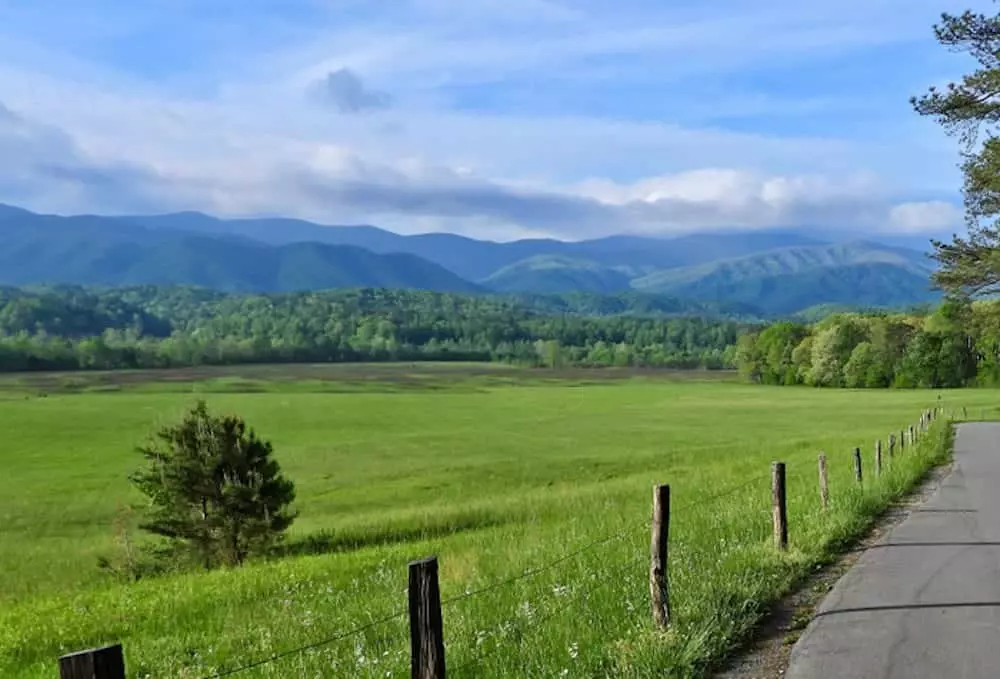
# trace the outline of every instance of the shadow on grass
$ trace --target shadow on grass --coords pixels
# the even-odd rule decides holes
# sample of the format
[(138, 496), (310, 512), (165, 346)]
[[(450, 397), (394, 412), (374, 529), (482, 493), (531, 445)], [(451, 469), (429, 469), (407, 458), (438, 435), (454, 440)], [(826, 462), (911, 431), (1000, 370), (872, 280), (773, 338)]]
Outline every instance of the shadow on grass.
[(274, 549), (270, 557), (279, 558), (291, 556), (316, 555), (355, 551), (366, 548), (421, 541), (451, 536), (460, 533), (497, 527), (517, 520), (516, 516), (489, 511), (455, 513), (449, 516), (429, 518), (420, 523), (405, 525), (359, 526), (340, 531), (324, 531), (288, 540)]

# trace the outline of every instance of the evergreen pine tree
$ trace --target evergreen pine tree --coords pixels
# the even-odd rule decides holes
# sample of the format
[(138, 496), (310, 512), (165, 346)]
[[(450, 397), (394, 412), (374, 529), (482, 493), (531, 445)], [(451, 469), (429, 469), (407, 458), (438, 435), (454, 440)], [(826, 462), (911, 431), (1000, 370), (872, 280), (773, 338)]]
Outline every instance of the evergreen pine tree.
[(294, 484), (282, 475), (270, 443), (259, 438), (240, 417), (234, 415), (212, 416), (203, 400), (199, 401), (177, 424), (164, 427), (152, 443), (139, 449), (147, 464), (130, 479), (150, 500), (150, 510), (143, 529), (189, 548), (207, 569), (217, 565), (240, 565), (250, 556), (264, 552), (279, 539), (296, 517), (290, 506), (295, 496)]

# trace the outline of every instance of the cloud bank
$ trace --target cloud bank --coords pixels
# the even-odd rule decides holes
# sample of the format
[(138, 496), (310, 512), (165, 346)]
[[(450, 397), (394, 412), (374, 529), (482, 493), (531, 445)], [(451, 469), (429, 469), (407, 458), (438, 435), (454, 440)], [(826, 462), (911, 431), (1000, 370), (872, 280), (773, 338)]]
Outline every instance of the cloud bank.
[(67, 212), (92, 210), (94, 206), (109, 212), (198, 209), (230, 216), (286, 214), (323, 221), (356, 222), (437, 224), (459, 232), (468, 222), (502, 235), (547, 234), (571, 240), (614, 233), (673, 234), (710, 230), (829, 227), (833, 224), (847, 231), (930, 232), (959, 225), (961, 214), (952, 204), (938, 201), (894, 203), (875, 176), (788, 176), (722, 168), (705, 168), (646, 178), (630, 183), (596, 180), (553, 186), (493, 180), (468, 171), (416, 162), (383, 163), (370, 161), (344, 147), (322, 146), (299, 158), (292, 152), (274, 163), (242, 164), (238, 153), (200, 168), (197, 163), (155, 166), (103, 161), (86, 154), (67, 132), (31, 121), (3, 106), (0, 111), (0, 167), (0, 189), (30, 196), (32, 205), (48, 205)]
[[(251, 3), (225, 27), (199, 2), (138, 4), (116, 10), (113, 23), (95, 22), (88, 12), (46, 0), (21, 6), (0, 29), (0, 200), (42, 211), (128, 213), (195, 209), (226, 216), (289, 215), (327, 223), (373, 223), (406, 233), (443, 230), (496, 239), (541, 235), (575, 239), (619, 233), (674, 234), (717, 229), (813, 228), (851, 233), (937, 234), (961, 227), (954, 148), (908, 110), (905, 98), (931, 77), (907, 71), (910, 53), (937, 54), (929, 26), (953, 0), (891, 0), (828, 6), (771, 0), (753, 6), (733, 0), (707, 5), (630, 0), (612, 4), (547, 0), (401, 0), (396, 3)], [(949, 72), (934, 65), (934, 80)], [(748, 43), (747, 33), (769, 37)]]

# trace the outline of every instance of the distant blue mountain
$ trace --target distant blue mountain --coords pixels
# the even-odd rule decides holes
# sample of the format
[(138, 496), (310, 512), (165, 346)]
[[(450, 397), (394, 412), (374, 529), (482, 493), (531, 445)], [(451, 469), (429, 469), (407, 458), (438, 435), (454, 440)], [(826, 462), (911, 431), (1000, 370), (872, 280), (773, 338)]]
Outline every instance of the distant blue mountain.
[(615, 236), (577, 242), (569, 242), (550, 239), (530, 239), (501, 243), (442, 233), (405, 236), (371, 226), (324, 226), (301, 220), (273, 218), (221, 220), (194, 211), (156, 216), (132, 216), (119, 219), (151, 228), (184, 230), (196, 233), (245, 237), (275, 245), (297, 242), (314, 242), (362, 247), (377, 253), (406, 252), (441, 265), (466, 279), (483, 281), (504, 267), (532, 257), (553, 256), (587, 260), (610, 267), (625, 266), (649, 272), (660, 269), (694, 265), (777, 248), (822, 244), (820, 240), (788, 232), (709, 234), (699, 234), (670, 239), (630, 236)]
[(276, 292), (351, 287), (376, 287), (422, 289), (453, 292), (479, 292), (483, 289), (434, 263), (409, 254), (378, 254), (359, 247), (306, 242), (274, 246), (236, 235), (214, 235), (170, 229), (149, 229), (124, 220), (92, 216), (70, 217), (46, 216), (5, 207), (0, 210), (0, 284), (11, 285), (66, 283), (115, 286), (145, 284), (190, 284), (232, 292), (245, 291)]
[(931, 262), (922, 251), (873, 242), (833, 243), (793, 231), (717, 232), (668, 239), (625, 235), (575, 242), (541, 238), (501, 243), (442, 233), (405, 236), (369, 225), (325, 226), (302, 220), (280, 218), (220, 219), (196, 212), (146, 216), (110, 217), (93, 216), (55, 217), (0, 205), (0, 284), (63, 283), (116, 285), (139, 284), (195, 284), (227, 291), (276, 291), (346, 287), (393, 287), (465, 292), (620, 294), (632, 290), (698, 302), (743, 305), (774, 314), (787, 314), (818, 305), (900, 306), (937, 299), (929, 287)]

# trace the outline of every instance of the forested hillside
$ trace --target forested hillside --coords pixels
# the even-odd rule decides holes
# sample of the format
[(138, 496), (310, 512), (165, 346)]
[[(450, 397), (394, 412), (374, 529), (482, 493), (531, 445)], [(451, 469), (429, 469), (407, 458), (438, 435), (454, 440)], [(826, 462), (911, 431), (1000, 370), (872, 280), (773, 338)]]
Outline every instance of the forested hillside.
[(621, 235), (575, 242), (546, 239), (530, 239), (501, 243), (448, 234), (401, 235), (370, 226), (323, 226), (289, 218), (222, 220), (198, 213), (124, 217), (42, 215), (0, 204), (0, 285), (199, 286), (237, 293), (278, 293), (346, 288), (389, 288), (461, 293), (515, 293), (556, 294), (574, 292), (616, 295), (630, 290), (703, 302), (751, 306), (767, 317), (789, 315), (823, 303), (892, 308), (938, 300), (927, 281), (934, 268), (923, 253), (870, 242), (825, 243), (791, 232), (721, 232), (662, 238)]
[(136, 285), (195, 285), (235, 292), (284, 292), (345, 287), (387, 287), (455, 292), (474, 292), (481, 288), (434, 263), (407, 253), (376, 253), (356, 246), (302, 243), (273, 246), (237, 236), (216, 237), (183, 231), (153, 230), (102, 217), (61, 217), (40, 215), (9, 209), (0, 209), (0, 285), (63, 284), (119, 286)]
[[(533, 365), (651, 366), (685, 368), (721, 368), (733, 365), (734, 345), (743, 325), (735, 321), (666, 316), (672, 303), (629, 295), (599, 303), (587, 295), (498, 297), (371, 289), (270, 295), (229, 294), (196, 288), (146, 286), (105, 290), (71, 287), (29, 290), (0, 289), (0, 370), (85, 369), (135, 368), (258, 362), (429, 360), (497, 361)], [(640, 309), (654, 309), (658, 317), (636, 315)]]

